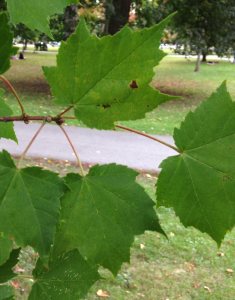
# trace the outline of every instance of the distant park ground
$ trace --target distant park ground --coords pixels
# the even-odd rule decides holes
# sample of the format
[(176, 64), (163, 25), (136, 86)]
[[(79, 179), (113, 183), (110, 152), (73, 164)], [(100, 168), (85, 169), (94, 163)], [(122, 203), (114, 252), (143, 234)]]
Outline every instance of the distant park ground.
[[(153, 84), (163, 92), (173, 95), (181, 96), (179, 98), (162, 105), (158, 107), (155, 111), (148, 113), (145, 119), (135, 121), (123, 122), (122, 123), (136, 129), (155, 134), (172, 134), (174, 127), (178, 126), (189, 110), (193, 110), (200, 102), (207, 97), (225, 80), (227, 80), (228, 88), (235, 99), (235, 65), (227, 61), (218, 59), (216, 60), (208, 58), (208, 63), (201, 64), (201, 71), (195, 74), (194, 70), (195, 58), (186, 59), (181, 56), (168, 55), (162, 61), (159, 66), (155, 69), (156, 73), (154, 77)], [(50, 94), (50, 90), (43, 76), (41, 66), (53, 66), (56, 62), (56, 53), (25, 53), (26, 60), (13, 60), (11, 69), (5, 75), (13, 84), (20, 95), (29, 113), (36, 114), (56, 114), (61, 109), (54, 105)], [(12, 96), (6, 95), (9, 103), (15, 112), (19, 112), (18, 107)], [(74, 124), (83, 125), (76, 121), (71, 121), (70, 124)]]

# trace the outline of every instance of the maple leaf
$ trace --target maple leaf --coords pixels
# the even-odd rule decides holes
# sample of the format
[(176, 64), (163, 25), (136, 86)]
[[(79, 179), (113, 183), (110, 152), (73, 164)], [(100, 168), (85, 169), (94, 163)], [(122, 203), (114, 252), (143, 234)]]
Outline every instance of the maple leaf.
[(0, 13), (0, 74), (2, 74), (8, 70), (10, 66), (10, 56), (14, 54), (15, 54), (16, 48), (12, 47), (13, 35), (10, 29), (10, 27), (8, 23), (8, 19), (6, 14), (4, 13)]
[[(17, 142), (17, 138), (15, 133), (14, 130), (14, 126), (13, 122), (9, 122), (3, 123), (5, 122), (0, 122), (0, 138), (4, 138), (13, 140), (13, 141)], [(0, 117), (11, 116), (13, 112), (3, 99), (3, 92), (0, 88)]]
[(71, 174), (66, 177), (66, 183), (69, 189), (62, 200), (62, 205), (60, 225), (57, 231), (54, 246), (54, 252), (56, 255), (77, 248), (81, 254), (94, 264), (99, 264), (109, 269), (116, 274), (123, 262), (129, 262), (130, 254), (130, 248), (134, 240), (134, 236), (144, 233), (147, 230), (153, 230), (163, 233), (158, 221), (156, 214), (153, 208), (154, 203), (141, 186), (136, 183), (137, 172), (122, 166), (112, 164), (110, 165), (98, 166), (92, 167), (86, 177), (82, 177), (77, 174)]
[(235, 223), (235, 155), (235, 105), (226, 89), (226, 85), (224, 82), (218, 89), (208, 100), (204, 102), (193, 112), (189, 113), (179, 129), (175, 129), (174, 136), (175, 142), (181, 154), (166, 159), (161, 165), (162, 170), (159, 177), (157, 187), (157, 196), (158, 206), (173, 207), (176, 213), (180, 218), (181, 222), (186, 226), (193, 226), (198, 229), (209, 234), (219, 245), (227, 231), (232, 229)]
[(5, 237), (3, 233), (1, 233), (0, 236), (0, 266), (4, 263), (6, 262), (10, 255), (11, 251), (13, 247), (13, 242), (9, 239)]
[(0, 284), (4, 283), (8, 281), (17, 276), (12, 270), (12, 269), (18, 262), (18, 258), (20, 250), (20, 249), (21, 248), (17, 249), (12, 250), (12, 251), (9, 258), (4, 264), (0, 266)]
[(28, 27), (33, 30), (36, 29), (42, 32), (47, 34), (48, 36), (52, 38), (52, 35), (49, 26), (49, 18), (51, 15), (63, 13), (65, 7), (71, 4), (79, 2), (76, 0), (49, 0), (51, 1), (45, 0), (38, 1), (30, 0), (22, 0), (18, 1), (12, 0), (6, 0), (11, 22), (15, 24), (22, 23)]
[(173, 98), (163, 94), (151, 87), (150, 83), (154, 74), (153, 69), (165, 55), (159, 48), (162, 33), (170, 18), (151, 28), (135, 31), (125, 27), (119, 32), (113, 36), (107, 36), (100, 38), (90, 34), (87, 28), (84, 20), (81, 20), (75, 33), (65, 42), (61, 45), (57, 59), (57, 67), (44, 67), (44, 73), (50, 85), (57, 102), (64, 105), (73, 105), (75, 109), (75, 113), (76, 117), (84, 122), (87, 126), (102, 129), (109, 129), (114, 127), (114, 122), (122, 120), (132, 120), (143, 118), (146, 112), (151, 111), (160, 104)]
[(25, 246), (30, 245), (43, 256), (47, 255), (50, 249), (52, 243), (59, 214), (60, 204), (60, 199), (64, 192), (64, 185), (61, 179), (54, 173), (43, 170), (37, 167), (33, 167), (22, 169), (17, 169), (9, 154), (5, 151), (0, 152), (0, 181), (1, 185), (0, 196), (0, 231), (13, 237), (19, 246)]
[(53, 259), (49, 264), (48, 268), (44, 268), (40, 259), (38, 262), (36, 268), (33, 272), (36, 281), (33, 286), (28, 300), (36, 300), (40, 299), (47, 300), (55, 299), (59, 300), (63, 300), (67, 299), (72, 300), (77, 300), (82, 298), (85, 296), (89, 289), (100, 277), (97, 271), (97, 267), (91, 267), (82, 257), (77, 250), (73, 250), (58, 257)]
[(12, 287), (7, 285), (0, 285), (0, 300), (13, 300), (14, 298), (14, 291)]

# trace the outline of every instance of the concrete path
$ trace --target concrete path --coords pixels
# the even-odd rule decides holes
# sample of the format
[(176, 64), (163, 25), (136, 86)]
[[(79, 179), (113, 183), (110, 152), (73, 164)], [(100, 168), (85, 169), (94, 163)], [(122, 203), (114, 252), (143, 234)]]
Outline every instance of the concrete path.
[[(80, 128), (73, 126), (66, 126), (66, 130), (79, 154), (83, 163), (92, 164), (104, 164), (113, 162), (131, 167), (138, 170), (150, 172), (159, 172), (158, 167), (162, 160), (169, 156), (177, 154), (175, 151), (156, 142), (138, 135), (127, 132), (115, 131), (103, 131), (92, 129)], [(76, 161), (75, 157), (61, 130), (57, 126), (47, 124), (43, 129), (37, 139), (28, 152), (27, 156), (37, 158), (48, 158), (58, 160), (66, 160), (74, 162)], [(18, 145), (12, 141), (3, 139), (0, 142), (0, 149), (7, 149), (12, 155), (19, 156), (21, 154), (40, 125), (35, 123), (28, 125), (20, 123), (15, 123), (15, 130), (19, 141)], [(173, 139), (169, 136), (161, 136), (161, 139), (173, 145)]]

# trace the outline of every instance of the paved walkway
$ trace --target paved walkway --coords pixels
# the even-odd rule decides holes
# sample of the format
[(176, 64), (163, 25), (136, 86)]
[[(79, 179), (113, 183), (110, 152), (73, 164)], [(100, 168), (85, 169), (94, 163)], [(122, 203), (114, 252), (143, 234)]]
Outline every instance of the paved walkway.
[[(73, 126), (66, 126), (66, 130), (79, 154), (83, 163), (94, 164), (116, 163), (126, 165), (132, 168), (143, 171), (152, 172), (160, 171), (158, 167), (162, 160), (169, 156), (177, 154), (175, 151), (156, 142), (138, 135), (127, 132), (115, 131), (103, 131), (92, 129), (80, 128)], [(47, 158), (59, 160), (66, 160), (74, 162), (76, 161), (75, 157), (61, 130), (57, 126), (47, 124), (43, 129), (35, 142), (30, 149), (27, 155), (28, 157), (43, 158)], [(28, 125), (21, 123), (15, 123), (15, 130), (19, 141), (19, 145), (9, 140), (2, 139), (0, 143), (0, 149), (6, 149), (13, 155), (18, 156), (21, 154), (40, 125), (35, 123)], [(169, 136), (161, 136), (161, 139), (173, 145), (173, 139)]]

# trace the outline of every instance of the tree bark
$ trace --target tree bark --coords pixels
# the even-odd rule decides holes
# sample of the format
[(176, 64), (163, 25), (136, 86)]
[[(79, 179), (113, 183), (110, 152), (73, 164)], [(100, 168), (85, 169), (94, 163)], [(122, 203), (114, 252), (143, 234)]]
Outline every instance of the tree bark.
[(206, 52), (208, 51), (202, 51), (202, 61), (203, 63), (207, 62), (206, 58), (208, 53)]
[(26, 49), (27, 51), (28, 40), (26, 38), (24, 41), (23, 48), (23, 53)]
[(69, 6), (65, 9), (64, 20), (64, 35), (63, 40), (65, 40), (75, 31), (78, 21), (79, 17), (78, 16), (78, 9), (77, 5), (74, 4)]
[(131, 6), (131, 0), (113, 0), (112, 3), (107, 3), (106, 5), (106, 9), (110, 9), (110, 5), (114, 6), (113, 7), (113, 12), (110, 13), (110, 14), (106, 12), (106, 25), (105, 32), (112, 35), (119, 31), (127, 22), (128, 24), (130, 10)]
[(199, 72), (200, 68), (200, 61), (201, 55), (201, 51), (198, 51), (196, 63), (195, 67), (194, 72)]

